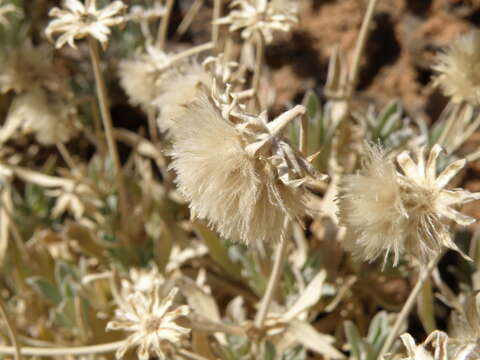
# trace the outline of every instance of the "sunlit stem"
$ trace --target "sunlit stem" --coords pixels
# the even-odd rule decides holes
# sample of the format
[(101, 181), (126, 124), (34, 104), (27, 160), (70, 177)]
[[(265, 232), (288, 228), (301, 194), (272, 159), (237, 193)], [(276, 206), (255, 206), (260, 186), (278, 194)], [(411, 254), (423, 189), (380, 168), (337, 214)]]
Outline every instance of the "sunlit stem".
[(99, 106), (109, 152), (113, 162), (115, 174), (115, 179), (119, 194), (120, 213), (122, 217), (126, 217), (128, 212), (127, 200), (122, 169), (119, 157), (117, 146), (114, 138), (112, 121), (109, 106), (106, 87), (104, 81), (101, 70), (98, 49), (98, 45), (95, 39), (89, 37), (88, 40), (89, 48), (95, 79)]
[(375, 10), (378, 0), (369, 0), (368, 6), (362, 23), (358, 39), (357, 40), (352, 62), (349, 74), (349, 78), (348, 97), (350, 98), (355, 90), (357, 84), (360, 65), (361, 58), (364, 51), (367, 39), (371, 29), (371, 23)]
[(449, 135), (451, 136), (452, 130), (455, 124), (459, 122), (459, 119), (465, 107), (463, 102), (455, 105), (453, 111), (447, 119), (446, 123), (436, 143), (441, 144), (439, 145), (445, 146), (445, 143)]
[(277, 288), (279, 283), (287, 252), (288, 236), (289, 225), (289, 221), (290, 220), (286, 219), (284, 225), (284, 233), (281, 237), (280, 242), (277, 247), (275, 257), (273, 268), (268, 282), (266, 291), (261, 301), (260, 307), (256, 315), (255, 320), (255, 324), (256, 328), (261, 329), (268, 314), (268, 313), (272, 300)]
[(265, 39), (261, 31), (256, 31), (256, 39), (255, 46), (256, 44), (255, 64), (253, 78), (252, 83), (252, 87), (256, 92), (258, 98), (258, 92), (260, 84), (262, 69), (264, 62)]
[(157, 36), (157, 47), (160, 49), (164, 49), (167, 39), (171, 13), (172, 13), (173, 7), (175, 0), (167, 0), (166, 6), (165, 15), (162, 17)]
[[(75, 356), (94, 354), (99, 354), (115, 352), (125, 341), (118, 341), (116, 342), (102, 344), (86, 346), (74, 347), (43, 348), (39, 347), (23, 347), (20, 349), (21, 355), (28, 356), (38, 356), (45, 357), (62, 356), (77, 355)], [(15, 348), (8, 346), (0, 346), (0, 354), (9, 355), (15, 355)]]
[(428, 263), (427, 267), (422, 270), (417, 281), (408, 298), (397, 317), (393, 327), (390, 331), (388, 337), (383, 345), (381, 350), (378, 355), (377, 360), (383, 359), (383, 355), (385, 355), (390, 349), (399, 334), (400, 329), (408, 318), (422, 288), (425, 283), (429, 278), (432, 272), (436, 267), (438, 262), (443, 255), (443, 251), (434, 258)]
[(221, 15), (222, 5), (222, 0), (214, 0), (213, 16), (212, 25), (212, 41), (216, 49), (217, 45), (218, 47), (219, 35), (220, 25), (215, 22)]
[(3, 318), (6, 325), (9, 336), (13, 345), (13, 351), (11, 354), (15, 355), (15, 360), (22, 360), (22, 354), (21, 349), (15, 329), (14, 325), (8, 315), (6, 307), (3, 301), (0, 296), (0, 313), (2, 318)]

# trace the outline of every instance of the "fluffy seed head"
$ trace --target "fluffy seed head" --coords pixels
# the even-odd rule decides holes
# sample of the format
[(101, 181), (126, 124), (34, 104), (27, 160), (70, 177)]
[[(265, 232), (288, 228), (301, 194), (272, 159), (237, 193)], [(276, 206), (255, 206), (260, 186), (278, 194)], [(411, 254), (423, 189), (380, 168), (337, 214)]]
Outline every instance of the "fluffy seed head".
[(355, 257), (371, 262), (384, 253), (386, 259), (389, 253), (394, 253), (394, 265), (398, 263), (401, 253), (405, 251), (425, 263), (446, 247), (459, 251), (449, 234), (449, 221), (452, 220), (461, 225), (470, 225), (476, 220), (466, 216), (451, 208), (453, 206), (480, 199), (480, 193), (471, 193), (462, 189), (448, 190), (444, 188), (465, 164), (465, 160), (458, 160), (449, 165), (438, 176), (436, 175), (437, 159), (442, 149), (438, 144), (432, 148), (426, 163), (422, 149), (417, 152), (417, 162), (415, 163), (406, 151), (396, 157), (398, 171), (394, 161), (387, 158), (379, 147), (368, 147), (367, 158), (359, 174), (346, 176), (340, 184), (339, 195), (339, 215), (341, 223), (347, 228), (345, 247), (353, 253)]
[(35, 47), (28, 41), (21, 46), (10, 50), (5, 53), (5, 57), (0, 64), (0, 92), (5, 93), (12, 90), (18, 94), (39, 86), (44, 87), (53, 91), (64, 91), (65, 83), (58, 74), (58, 70), (53, 65), (52, 54), (50, 50), (50, 46), (44, 45)]
[(310, 178), (317, 176), (308, 162), (283, 139), (272, 135), (269, 124), (257, 117), (246, 118), (234, 124), (227, 115), (223, 114), (211, 98), (203, 95), (186, 105), (185, 113), (178, 119), (173, 130), (172, 168), (176, 171), (179, 189), (189, 201), (193, 217), (207, 220), (223, 237), (242, 241), (248, 244), (258, 245), (264, 241), (276, 241), (282, 234), (285, 218), (295, 218), (303, 216), (306, 210), (307, 194), (303, 185)]
[(199, 94), (201, 84), (209, 88), (211, 87), (211, 79), (207, 72), (197, 63), (191, 63), (181, 69), (173, 69), (162, 79), (159, 91), (160, 95), (155, 99), (154, 104), (159, 109), (160, 115), (158, 119), (158, 126), (162, 132), (170, 132), (171, 127), (175, 126), (176, 119), (180, 117), (185, 113), (187, 104), (195, 99)]
[(7, 141), (18, 130), (25, 134), (32, 133), (40, 144), (47, 145), (52, 145), (58, 142), (64, 143), (68, 141), (78, 132), (77, 119), (77, 113), (75, 108), (69, 104), (57, 98), (51, 99), (43, 89), (37, 88), (24, 94), (17, 96), (13, 103), (7, 116), (7, 120), (0, 132), (0, 143)]
[(174, 310), (169, 310), (173, 304), (174, 298), (178, 292), (178, 288), (173, 288), (165, 299), (160, 299), (159, 289), (157, 285), (151, 292), (147, 293), (141, 292), (137, 292), (129, 296), (125, 304), (116, 311), (116, 321), (110, 321), (107, 325), (107, 330), (124, 330), (132, 333), (120, 347), (116, 354), (117, 359), (122, 359), (128, 348), (138, 346), (137, 354), (140, 360), (147, 360), (152, 356), (156, 356), (160, 359), (168, 359), (168, 350), (173, 347), (179, 346), (182, 340), (190, 333), (191, 330), (180, 326), (175, 323), (176, 318), (190, 314), (190, 308), (186, 305), (179, 306)]
[(436, 55), (435, 64), (432, 68), (438, 73), (434, 79), (434, 84), (440, 87), (445, 95), (449, 97), (455, 102), (465, 101), (474, 104), (478, 104), (480, 97), (480, 31), (472, 31), (456, 38), (444, 51)]

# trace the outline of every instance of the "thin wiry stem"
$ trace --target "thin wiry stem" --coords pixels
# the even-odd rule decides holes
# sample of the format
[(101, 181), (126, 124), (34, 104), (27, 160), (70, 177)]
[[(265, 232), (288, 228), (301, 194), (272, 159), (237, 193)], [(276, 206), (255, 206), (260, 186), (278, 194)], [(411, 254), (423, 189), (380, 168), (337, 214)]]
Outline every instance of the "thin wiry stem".
[(216, 23), (216, 20), (221, 16), (222, 4), (222, 0), (214, 0), (213, 16), (212, 25), (212, 41), (214, 44), (215, 48), (217, 48), (219, 40), (219, 35), (220, 25)]
[(369, 0), (368, 6), (362, 23), (358, 39), (357, 40), (355, 50), (349, 75), (349, 83), (348, 94), (350, 98), (355, 90), (357, 84), (361, 57), (364, 51), (367, 39), (371, 29), (371, 22), (378, 0)]
[(21, 349), (13, 323), (10, 321), (3, 299), (0, 298), (0, 312), (6, 324), (7, 329), (12, 343), (13, 345), (13, 352), (15, 356), (15, 360), (22, 360), (22, 356)]
[(258, 91), (260, 86), (261, 74), (264, 61), (264, 57), (265, 41), (264, 37), (261, 31), (256, 31), (256, 44), (255, 65), (252, 83), (252, 87), (257, 94), (258, 99)]
[(193, 21), (195, 17), (204, 4), (204, 0), (194, 0), (194, 2), (189, 8), (187, 12), (182, 20), (180, 24), (177, 28), (175, 38), (177, 38), (184, 34), (188, 29)]
[(441, 134), (436, 142), (437, 143), (445, 147), (445, 143), (449, 135), (451, 135), (452, 130), (455, 124), (458, 123), (458, 120), (462, 114), (465, 106), (463, 102), (455, 106), (453, 111), (448, 118), (444, 127)]
[(167, 0), (165, 15), (162, 17), (157, 36), (157, 47), (160, 49), (164, 49), (167, 39), (171, 13), (172, 13), (173, 7), (175, 0)]
[(119, 157), (117, 146), (114, 138), (112, 121), (110, 113), (106, 88), (100, 66), (100, 61), (98, 51), (98, 45), (95, 39), (89, 37), (88, 40), (89, 48), (92, 64), (94, 71), (95, 79), (100, 110), (108, 146), (109, 151), (112, 158), (115, 171), (115, 178), (118, 189), (119, 195), (120, 213), (122, 217), (126, 217), (128, 213), (127, 199), (122, 169)]
[(408, 298), (397, 317), (393, 327), (390, 331), (388, 336), (381, 350), (378, 355), (377, 359), (381, 360), (384, 354), (388, 352), (399, 334), (399, 330), (407, 319), (415, 303), (422, 288), (426, 281), (430, 276), (432, 272), (436, 267), (438, 262), (441, 258), (443, 256), (443, 252), (440, 252), (437, 256), (430, 261), (427, 267), (422, 270), (417, 281)]
[(281, 275), (282, 270), (287, 252), (287, 236), (289, 225), (289, 221), (287, 218), (285, 221), (284, 228), (285, 234), (281, 238), (276, 251), (274, 265), (269, 280), (266, 291), (261, 301), (261, 304), (255, 318), (255, 324), (256, 328), (260, 329), (263, 325), (266, 318), (268, 314), (269, 308), (278, 285)]
[(56, 144), (57, 149), (67, 165), (71, 170), (76, 171), (77, 167), (74, 161), (65, 145), (61, 142), (59, 140)]
[[(20, 349), (21, 355), (30, 356), (46, 356), (44, 357), (52, 356), (62, 356), (77, 355), (75, 356), (94, 354), (99, 354), (115, 352), (124, 342), (124, 340), (115, 342), (95, 345), (76, 347), (49, 348), (33, 347), (23, 347)], [(0, 346), (0, 354), (9, 355), (15, 355), (15, 348), (8, 346)]]

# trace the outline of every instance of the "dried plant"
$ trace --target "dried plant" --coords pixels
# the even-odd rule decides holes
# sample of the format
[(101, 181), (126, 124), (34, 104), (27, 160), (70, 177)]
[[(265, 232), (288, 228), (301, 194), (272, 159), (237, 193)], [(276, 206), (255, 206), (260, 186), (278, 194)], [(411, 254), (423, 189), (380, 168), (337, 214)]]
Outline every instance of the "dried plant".
[(217, 24), (228, 24), (231, 32), (241, 30), (241, 34), (244, 39), (249, 39), (257, 31), (261, 32), (266, 42), (269, 43), (273, 40), (273, 33), (276, 31), (289, 32), (298, 21), (296, 4), (292, 1), (286, 0), (236, 0), (231, 2), (232, 9), (228, 15), (217, 20)]
[(472, 32), (459, 36), (452, 41), (444, 51), (437, 54), (435, 59), (435, 63), (432, 68), (436, 71), (437, 75), (434, 79), (434, 84), (440, 87), (445, 95), (451, 98), (454, 102), (458, 103), (464, 101), (473, 104), (477, 104), (479, 99), (480, 81), (478, 74), (478, 70), (480, 67), (480, 32), (476, 31), (471, 31)]
[(4, 4), (5, 0), (0, 0), (0, 24), (4, 26), (4, 27), (8, 27), (9, 23), (8, 18), (5, 16), (8, 14), (19, 14), (21, 13), (19, 8), (12, 4)]
[(142, 292), (137, 292), (133, 294), (128, 298), (126, 303), (116, 311), (116, 316), (117, 320), (109, 322), (107, 326), (107, 330), (122, 330), (132, 332), (125, 342), (118, 350), (116, 354), (117, 359), (121, 359), (129, 347), (138, 346), (137, 355), (142, 360), (147, 360), (154, 355), (161, 359), (165, 359), (169, 358), (169, 353), (189, 334), (190, 330), (176, 324), (175, 320), (179, 317), (188, 315), (190, 311), (189, 307), (185, 305), (180, 306), (173, 310), (169, 310), (173, 304), (174, 298), (178, 292), (178, 288), (172, 289), (166, 298), (160, 300), (159, 287), (154, 287), (148, 295)]
[(115, 1), (103, 9), (97, 9), (96, 4), (96, 0), (89, 0), (87, 5), (82, 4), (79, 0), (64, 0), (64, 10), (56, 7), (50, 10), (49, 15), (56, 18), (51, 21), (45, 31), (47, 37), (51, 40), (53, 35), (57, 33), (62, 33), (55, 42), (56, 48), (62, 48), (67, 42), (70, 47), (76, 48), (75, 40), (90, 36), (98, 40), (104, 48), (108, 45), (108, 36), (111, 32), (109, 28), (113, 26), (117, 26), (125, 21), (124, 17), (120, 15), (126, 8), (125, 4), (121, 1)]
[(237, 125), (229, 121), (208, 96), (203, 95), (187, 106), (187, 110), (176, 122), (176, 126), (172, 130), (175, 140), (171, 154), (173, 158), (172, 168), (176, 171), (179, 188), (190, 203), (193, 217), (205, 219), (220, 232), (223, 237), (242, 241), (251, 245), (278, 240), (283, 232), (285, 220), (301, 218), (306, 213), (307, 194), (304, 186), (309, 180), (320, 177), (303, 156), (278, 135), (279, 129), (284, 118), (279, 117), (277, 121), (267, 123), (265, 118), (244, 114)]
[(480, 199), (480, 193), (471, 193), (462, 189), (448, 190), (444, 188), (450, 181), (465, 165), (466, 160), (458, 160), (449, 165), (437, 176), (437, 159), (443, 149), (438, 145), (434, 145), (425, 163), (423, 147), (417, 153), (417, 164), (413, 161), (408, 152), (404, 152), (397, 156), (396, 160), (401, 171), (397, 170), (394, 161), (387, 158), (382, 149), (377, 146), (367, 146), (367, 158), (360, 173), (344, 177), (339, 188), (339, 215), (341, 223), (347, 227), (347, 238), (344, 245), (357, 257), (371, 262), (383, 254), (385, 263), (390, 252), (394, 254), (394, 265), (398, 264), (401, 253), (405, 251), (423, 262), (427, 261), (441, 252), (444, 247), (460, 251), (452, 239), (449, 230), (450, 219), (463, 226), (472, 224), (475, 220), (460, 213), (451, 207)]

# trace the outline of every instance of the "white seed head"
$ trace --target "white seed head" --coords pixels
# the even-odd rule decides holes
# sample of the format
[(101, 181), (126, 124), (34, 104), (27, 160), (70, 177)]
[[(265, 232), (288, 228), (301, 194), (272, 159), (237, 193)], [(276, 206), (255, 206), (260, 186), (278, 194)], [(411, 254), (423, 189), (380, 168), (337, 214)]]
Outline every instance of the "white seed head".
[(478, 104), (480, 97), (480, 31), (473, 31), (455, 38), (452, 43), (442, 52), (436, 55), (435, 64), (432, 68), (438, 73), (434, 79), (434, 84), (440, 87), (445, 95), (449, 97), (455, 102), (465, 101), (472, 104)]
[(40, 144), (47, 145), (53, 145), (59, 142), (63, 143), (68, 141), (78, 133), (77, 116), (76, 108), (59, 98), (51, 99), (46, 92), (39, 87), (16, 97), (8, 113), (6, 122), (0, 132), (0, 143), (4, 142), (15, 134), (19, 129), (23, 134), (34, 134), (36, 139)]
[(157, 285), (151, 292), (147, 293), (141, 292), (137, 292), (129, 296), (125, 304), (116, 311), (116, 321), (110, 321), (107, 325), (107, 330), (122, 330), (132, 333), (119, 348), (116, 354), (116, 359), (122, 359), (128, 348), (138, 346), (137, 353), (140, 360), (147, 360), (152, 356), (156, 356), (160, 359), (168, 359), (168, 353), (170, 349), (181, 345), (181, 341), (189, 335), (191, 330), (180, 326), (175, 323), (176, 318), (190, 314), (190, 308), (186, 305), (179, 306), (173, 310), (169, 310), (173, 305), (174, 298), (178, 292), (178, 288), (173, 288), (168, 295), (164, 299), (160, 299), (159, 289)]
[(119, 25), (125, 21), (124, 17), (120, 15), (127, 7), (122, 1), (115, 1), (102, 9), (96, 9), (96, 0), (90, 0), (87, 5), (82, 4), (79, 0), (64, 0), (64, 10), (56, 7), (50, 10), (49, 15), (56, 18), (51, 20), (45, 31), (47, 38), (51, 40), (53, 35), (57, 33), (61, 33), (55, 43), (56, 48), (62, 48), (66, 43), (76, 49), (75, 40), (90, 36), (96, 39), (102, 44), (104, 49), (107, 45), (109, 36), (111, 32), (110, 27)]
[(201, 84), (209, 88), (211, 87), (211, 80), (209, 75), (198, 63), (191, 63), (179, 69), (173, 69), (167, 73), (160, 83), (159, 95), (154, 102), (159, 111), (158, 126), (161, 131), (170, 133), (170, 129), (176, 125), (176, 119), (182, 116), (187, 110), (186, 105), (195, 99), (199, 94)]
[(308, 179), (318, 176), (308, 162), (281, 137), (273, 135), (268, 125), (262, 119), (244, 114), (244, 120), (235, 124), (217, 107), (211, 98), (203, 95), (186, 105), (186, 111), (176, 122), (173, 132), (172, 167), (177, 172), (177, 183), (180, 190), (189, 201), (193, 218), (207, 219), (210, 225), (220, 232), (223, 237), (244, 242), (251, 245), (259, 245), (264, 241), (277, 241), (283, 233), (283, 225), (286, 218), (301, 218), (306, 212), (307, 193), (304, 186)]
[(59, 74), (53, 63), (51, 47), (47, 45), (33, 46), (30, 41), (27, 41), (19, 47), (5, 52), (5, 56), (0, 63), (0, 92), (5, 93), (13, 89), (17, 94), (39, 87), (43, 87), (52, 91), (66, 92), (66, 83)]
[(437, 159), (442, 149), (439, 145), (434, 145), (425, 163), (423, 148), (417, 152), (417, 163), (413, 161), (407, 151), (397, 156), (396, 161), (400, 170), (399, 172), (393, 159), (388, 159), (379, 147), (373, 146), (368, 148), (366, 161), (358, 174), (345, 176), (341, 183), (339, 191), (339, 215), (341, 223), (347, 228), (345, 247), (351, 251), (355, 257), (371, 262), (381, 255), (394, 254), (394, 264), (398, 263), (401, 253), (405, 251), (423, 262), (428, 261), (446, 247), (459, 251), (449, 234), (449, 221), (452, 220), (461, 225), (471, 225), (475, 220), (456, 211), (452, 206), (463, 204), (480, 198), (480, 193), (471, 193), (462, 189), (448, 190), (444, 188), (465, 164), (465, 160), (459, 160), (452, 163), (437, 176), (436, 171)]

